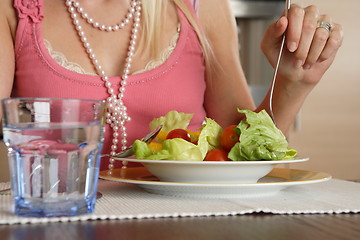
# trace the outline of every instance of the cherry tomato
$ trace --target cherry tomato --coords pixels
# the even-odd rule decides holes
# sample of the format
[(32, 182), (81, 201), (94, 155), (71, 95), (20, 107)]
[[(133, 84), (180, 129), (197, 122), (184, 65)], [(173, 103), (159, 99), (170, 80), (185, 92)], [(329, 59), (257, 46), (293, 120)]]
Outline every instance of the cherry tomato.
[(208, 151), (204, 159), (204, 161), (230, 161), (230, 159), (228, 157), (228, 153), (223, 149), (213, 149), (209, 151)]
[(166, 139), (181, 138), (187, 141), (191, 142), (190, 134), (184, 129), (175, 129), (171, 131), (167, 134)]
[(234, 145), (238, 142), (239, 142), (239, 134), (238, 134), (233, 130), (238, 126), (236, 125), (230, 125), (224, 129), (220, 137), (220, 144), (225, 151), (229, 152)]

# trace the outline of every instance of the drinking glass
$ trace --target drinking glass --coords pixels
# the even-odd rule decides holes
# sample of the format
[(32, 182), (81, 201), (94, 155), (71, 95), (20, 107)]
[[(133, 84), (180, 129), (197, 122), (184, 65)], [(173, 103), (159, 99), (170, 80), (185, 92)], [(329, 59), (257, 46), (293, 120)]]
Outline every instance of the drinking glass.
[(3, 126), (3, 138), (8, 151), (8, 157), (12, 192), (14, 200), (14, 211), (16, 215), (42, 217), (73, 216), (93, 212), (95, 207), (100, 160), (100, 156), (103, 145), (105, 102), (100, 100), (74, 99), (39, 98), (8, 98), (2, 100)]

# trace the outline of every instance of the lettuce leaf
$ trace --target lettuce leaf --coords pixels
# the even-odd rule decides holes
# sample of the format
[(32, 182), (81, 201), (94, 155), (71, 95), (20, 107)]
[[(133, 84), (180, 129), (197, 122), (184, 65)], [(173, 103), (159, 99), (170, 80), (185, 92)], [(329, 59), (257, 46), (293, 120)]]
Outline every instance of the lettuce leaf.
[(297, 151), (288, 147), (288, 143), (285, 136), (283, 134), (274, 124), (271, 118), (264, 109), (258, 113), (247, 110), (238, 110), (238, 112), (246, 114), (246, 120), (241, 121), (237, 127), (237, 131), (240, 132), (240, 142), (234, 145), (227, 156), (234, 161), (242, 161), (265, 160), (281, 160), (292, 159), (297, 155)]
[(140, 159), (159, 160), (165, 160), (188, 161), (202, 161), (203, 159), (202, 154), (200, 150), (196, 145), (185, 140), (180, 138), (173, 138), (175, 139), (170, 139), (163, 141), (162, 146), (162, 150), (152, 152), (148, 147), (146, 143), (139, 140), (136, 140), (133, 145), (133, 149), (135, 153), (136, 158)]
[(166, 132), (170, 132), (171, 130), (180, 128), (181, 129), (187, 129), (188, 126), (194, 114), (190, 114), (181, 112), (173, 111), (169, 111), (166, 115), (152, 120), (149, 125), (150, 130), (152, 131), (156, 128), (161, 125), (163, 125), (162, 131)]
[(212, 119), (208, 118), (206, 118), (206, 122), (203, 126), (198, 139), (198, 146), (200, 150), (204, 159), (206, 155), (209, 150), (216, 148), (220, 148), (220, 136), (223, 130), (221, 126)]

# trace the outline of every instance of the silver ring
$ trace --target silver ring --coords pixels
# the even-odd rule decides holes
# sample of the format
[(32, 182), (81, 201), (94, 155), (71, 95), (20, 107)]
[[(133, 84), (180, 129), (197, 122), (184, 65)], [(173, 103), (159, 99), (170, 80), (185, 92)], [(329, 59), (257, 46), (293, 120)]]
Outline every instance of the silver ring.
[(331, 32), (332, 28), (332, 25), (328, 22), (324, 21), (320, 21), (319, 23), (318, 21), (318, 25), (317, 28), (323, 28), (327, 30), (329, 32)]

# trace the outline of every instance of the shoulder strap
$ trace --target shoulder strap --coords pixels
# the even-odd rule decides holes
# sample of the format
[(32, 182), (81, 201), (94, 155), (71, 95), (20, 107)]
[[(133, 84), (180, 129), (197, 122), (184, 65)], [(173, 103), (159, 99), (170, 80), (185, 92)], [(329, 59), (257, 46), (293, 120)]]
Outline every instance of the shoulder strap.
[(30, 18), (34, 23), (41, 22), (42, 19), (44, 15), (43, 12), (43, 0), (14, 0), (14, 8), (17, 9), (19, 19), (28, 18)]

